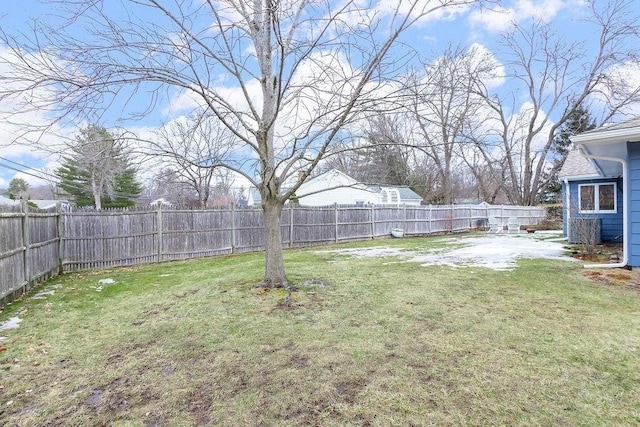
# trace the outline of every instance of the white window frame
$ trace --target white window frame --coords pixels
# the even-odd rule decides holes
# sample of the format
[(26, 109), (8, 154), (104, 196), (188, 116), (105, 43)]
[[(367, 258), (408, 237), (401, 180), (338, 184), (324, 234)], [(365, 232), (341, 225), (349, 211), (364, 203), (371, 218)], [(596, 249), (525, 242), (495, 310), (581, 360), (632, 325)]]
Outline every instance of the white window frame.
[[(599, 183), (579, 184), (578, 189), (578, 209), (580, 213), (605, 214), (617, 213), (617, 184), (614, 182), (603, 182)], [(614, 204), (613, 210), (600, 210), (599, 194), (600, 194), (599, 188), (601, 186), (613, 186)], [(582, 210), (582, 203), (581, 199), (582, 191), (581, 192), (582, 187), (594, 187), (594, 210)]]

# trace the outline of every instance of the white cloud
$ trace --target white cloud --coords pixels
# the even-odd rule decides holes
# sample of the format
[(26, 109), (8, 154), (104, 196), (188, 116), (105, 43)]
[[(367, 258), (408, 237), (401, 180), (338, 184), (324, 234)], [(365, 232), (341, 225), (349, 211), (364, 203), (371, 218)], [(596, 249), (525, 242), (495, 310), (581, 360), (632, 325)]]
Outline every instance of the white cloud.
[(393, 16), (397, 15), (404, 16), (410, 15), (413, 19), (418, 19), (417, 23), (423, 24), (429, 21), (440, 20), (451, 20), (462, 14), (466, 13), (471, 8), (471, 4), (467, 1), (463, 0), (455, 0), (449, 1), (447, 6), (443, 7), (444, 2), (437, 0), (429, 0), (418, 2), (415, 7), (412, 1), (394, 0), (381, 0), (373, 7), (384, 15)]
[[(608, 69), (606, 73), (609, 85), (601, 84), (598, 88), (598, 92), (595, 92), (592, 100), (599, 104), (607, 110), (605, 106), (618, 104), (632, 93), (636, 91), (640, 88), (640, 64), (632, 62), (626, 62), (614, 66)], [(640, 103), (630, 104), (619, 112), (629, 117), (640, 115)]]
[(504, 6), (498, 6), (472, 11), (469, 18), (471, 24), (479, 26), (492, 33), (495, 33), (507, 30), (514, 24), (531, 19), (539, 19), (545, 21), (550, 21), (562, 10), (577, 2), (568, 0), (515, 0), (510, 7)]

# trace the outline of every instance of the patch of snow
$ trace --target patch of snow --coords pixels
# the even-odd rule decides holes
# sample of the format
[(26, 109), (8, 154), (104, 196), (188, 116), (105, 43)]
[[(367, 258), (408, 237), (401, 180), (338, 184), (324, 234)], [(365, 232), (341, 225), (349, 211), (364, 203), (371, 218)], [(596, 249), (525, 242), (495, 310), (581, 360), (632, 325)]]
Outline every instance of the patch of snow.
[(106, 278), (104, 279), (100, 279), (98, 282), (98, 284), (103, 285), (113, 284), (117, 283), (114, 279), (110, 278)]
[(423, 253), (387, 247), (358, 248), (332, 251), (327, 251), (359, 258), (372, 257), (396, 257), (401, 259), (405, 262), (416, 262), (424, 266), (441, 265), (455, 268), (460, 267), (479, 267), (497, 270), (510, 270), (516, 267), (518, 259), (534, 259), (538, 258), (571, 261), (577, 261), (573, 258), (564, 255), (565, 251), (562, 239), (552, 238), (557, 234), (541, 233), (537, 236), (529, 235), (494, 235), (482, 237), (460, 237), (452, 239), (447, 239), (447, 243), (465, 246), (448, 250), (440, 248)]
[(2, 331), (10, 329), (16, 329), (19, 327), (19, 323), (23, 320), (17, 317), (13, 317), (4, 322), (0, 323), (0, 331)]
[(56, 294), (55, 293), (54, 289), (49, 291), (43, 291), (35, 294), (32, 298), (33, 299), (46, 299), (46, 296), (52, 295)]
[(317, 253), (335, 253), (350, 256), (355, 258), (388, 257), (402, 257), (409, 252), (402, 249), (386, 247), (370, 247), (368, 248), (359, 248), (336, 250), (321, 251), (317, 251)]

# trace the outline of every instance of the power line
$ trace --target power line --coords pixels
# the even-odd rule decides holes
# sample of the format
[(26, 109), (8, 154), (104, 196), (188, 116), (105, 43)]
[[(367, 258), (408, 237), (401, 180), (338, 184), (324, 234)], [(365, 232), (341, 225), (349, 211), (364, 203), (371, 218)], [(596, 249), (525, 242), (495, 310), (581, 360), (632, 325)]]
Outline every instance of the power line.
[[(4, 167), (24, 174), (30, 176), (47, 181), (57, 183), (61, 180), (58, 176), (29, 166), (9, 159), (4, 157), (0, 156), (0, 160), (3, 161), (10, 162), (24, 169), (20, 169), (6, 164), (0, 163), (0, 167)], [(140, 196), (129, 193), (125, 193), (114, 191), (115, 198), (118, 198), (131, 200), (135, 200)], [(88, 189), (76, 183), (69, 183), (68, 186), (76, 190), (81, 191)], [(30, 172), (30, 170), (37, 171), (40, 175)], [(50, 177), (52, 178), (45, 178)]]

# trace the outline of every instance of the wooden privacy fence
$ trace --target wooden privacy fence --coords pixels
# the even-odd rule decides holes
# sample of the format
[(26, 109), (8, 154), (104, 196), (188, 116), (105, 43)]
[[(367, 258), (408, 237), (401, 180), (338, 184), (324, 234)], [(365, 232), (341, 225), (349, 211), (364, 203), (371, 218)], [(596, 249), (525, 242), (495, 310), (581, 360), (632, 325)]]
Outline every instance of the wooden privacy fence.
[(21, 207), (11, 208), (2, 208), (6, 210), (0, 213), (0, 307), (4, 300), (11, 300), (14, 294), (18, 294), (28, 289), (29, 285), (43, 279), (56, 274), (62, 270), (61, 255), (62, 232), (61, 225), (61, 210), (49, 211), (33, 210), (24, 202)]
[[(251, 251), (263, 250), (265, 246), (262, 213), (259, 209), (230, 207), (202, 210), (157, 208), (142, 210), (117, 210), (89, 211), (58, 208), (54, 211), (34, 211), (25, 204), (21, 208), (0, 213), (0, 300), (28, 288), (30, 284), (49, 275), (77, 270), (123, 266)], [(535, 224), (545, 217), (544, 208), (534, 207), (498, 206), (347, 206), (305, 207), (290, 205), (283, 210), (281, 221), (281, 233), (284, 246), (293, 247), (388, 236), (392, 228), (402, 228), (406, 236), (466, 231), (484, 224), (487, 218), (494, 217), (506, 223), (508, 218), (516, 217), (520, 224)]]

